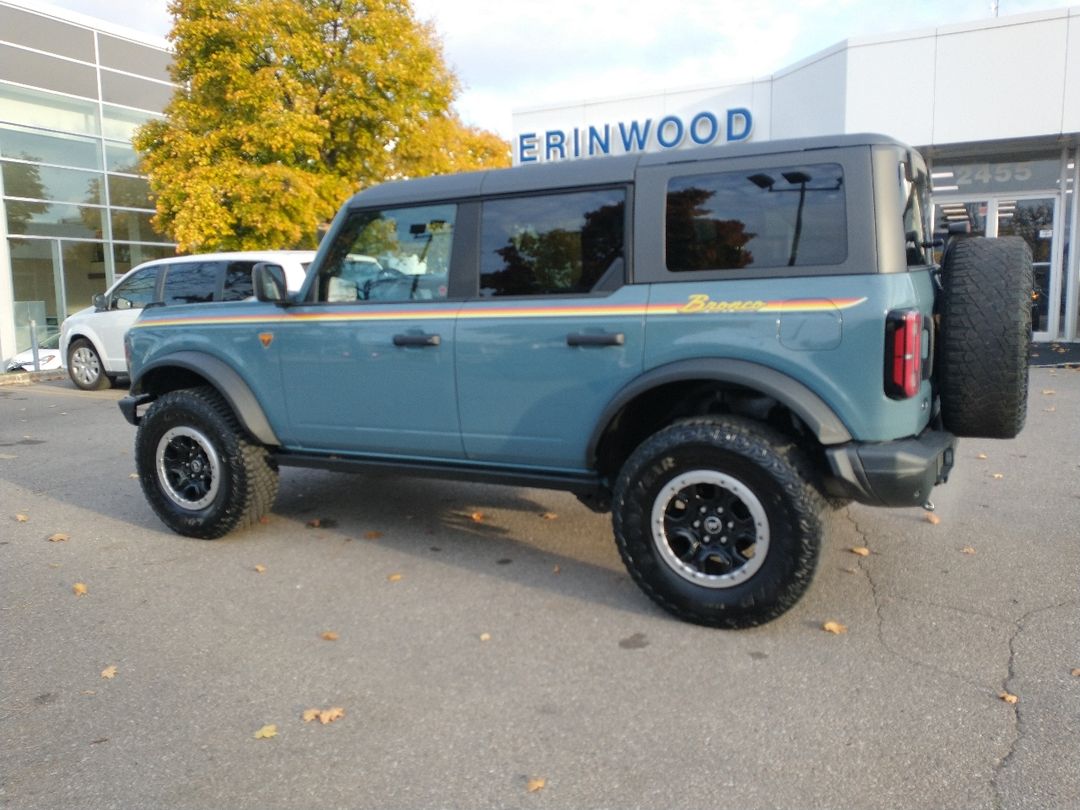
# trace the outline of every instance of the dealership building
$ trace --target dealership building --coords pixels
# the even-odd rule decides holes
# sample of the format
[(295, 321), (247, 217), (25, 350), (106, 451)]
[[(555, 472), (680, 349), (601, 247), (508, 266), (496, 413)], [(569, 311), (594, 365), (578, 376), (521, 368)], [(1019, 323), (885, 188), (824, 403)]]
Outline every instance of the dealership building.
[(842, 42), (764, 78), (633, 97), (597, 100), (514, 112), (514, 163), (520, 164), (587, 159), (638, 151), (690, 150), (696, 147), (846, 133), (881, 132), (918, 147), (930, 164), (934, 186), (935, 222), (940, 231), (955, 222), (968, 222), (973, 233), (989, 236), (1022, 235), (1032, 248), (1036, 281), (1032, 304), (1035, 340), (1079, 340), (1080, 251), (1071, 249), (1071, 238), (1077, 231), (1078, 150), (1080, 146), (1080, 6)]
[[(1077, 232), (1077, 152), (1080, 147), (1080, 6), (840, 43), (766, 77), (670, 92), (517, 111), (514, 116), (514, 161), (519, 164), (586, 159), (637, 151), (690, 150), (700, 145), (766, 141), (837, 133), (882, 132), (919, 147), (931, 164), (938, 226), (967, 221), (979, 235), (1021, 235), (1032, 246), (1036, 275), (1033, 308), (1036, 340), (1080, 340), (1080, 251), (1070, 249), (1071, 235)], [(174, 89), (168, 78), (169, 52), (166, 41), (31, 0), (0, 1), (0, 359), (28, 347), (30, 321), (47, 333), (136, 263), (174, 253), (176, 247), (152, 228), (153, 204), (130, 141), (136, 126), (161, 114)]]

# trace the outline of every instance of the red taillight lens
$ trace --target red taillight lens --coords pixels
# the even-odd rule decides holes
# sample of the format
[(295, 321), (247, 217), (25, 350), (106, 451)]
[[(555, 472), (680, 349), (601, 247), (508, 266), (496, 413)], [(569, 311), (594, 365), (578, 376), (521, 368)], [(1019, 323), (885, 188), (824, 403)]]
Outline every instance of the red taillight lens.
[(890, 398), (904, 399), (916, 396), (920, 390), (922, 375), (922, 315), (917, 309), (891, 312), (887, 318), (886, 326), (885, 391)]

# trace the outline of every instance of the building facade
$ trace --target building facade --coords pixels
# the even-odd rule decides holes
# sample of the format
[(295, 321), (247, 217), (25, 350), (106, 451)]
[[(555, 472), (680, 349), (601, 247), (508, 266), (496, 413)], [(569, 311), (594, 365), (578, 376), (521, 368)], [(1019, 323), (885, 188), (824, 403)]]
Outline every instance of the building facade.
[(686, 90), (517, 111), (514, 115), (514, 159), (516, 164), (589, 158), (630, 152), (691, 149), (701, 145), (878, 131), (919, 147), (932, 167), (936, 226), (967, 221), (974, 233), (989, 236), (1022, 235), (1032, 248), (1036, 280), (1033, 301), (1034, 336), (1039, 340), (1080, 340), (1080, 251), (1069, 248), (1077, 227), (1076, 187), (1080, 186), (1080, 6), (887, 36), (845, 41), (764, 78)]
[(153, 206), (147, 181), (139, 175), (131, 139), (136, 127), (161, 113), (174, 91), (168, 73), (171, 57), (165, 41), (30, 0), (0, 0), (0, 358), (29, 347), (31, 320), (36, 323), (39, 339), (57, 328), (65, 316), (84, 307), (115, 278), (142, 261), (175, 253), (175, 247), (152, 228)]

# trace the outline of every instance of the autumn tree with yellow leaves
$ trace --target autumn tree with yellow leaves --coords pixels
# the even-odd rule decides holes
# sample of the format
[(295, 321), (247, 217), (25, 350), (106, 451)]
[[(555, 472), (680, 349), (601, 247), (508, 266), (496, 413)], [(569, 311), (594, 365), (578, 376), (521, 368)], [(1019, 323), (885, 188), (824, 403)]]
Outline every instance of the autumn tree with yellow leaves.
[(165, 111), (166, 118), (142, 126), (134, 139), (156, 200), (156, 225), (185, 251), (311, 247), (319, 225), (329, 220), (348, 195), (383, 180), (509, 165), (509, 145), (492, 133), (464, 125), (450, 108), (459, 86), (445, 63), (433, 28), (415, 18), (408, 0), (171, 0), (169, 8), (175, 22), (169, 37), (175, 50), (172, 77), (179, 87)]

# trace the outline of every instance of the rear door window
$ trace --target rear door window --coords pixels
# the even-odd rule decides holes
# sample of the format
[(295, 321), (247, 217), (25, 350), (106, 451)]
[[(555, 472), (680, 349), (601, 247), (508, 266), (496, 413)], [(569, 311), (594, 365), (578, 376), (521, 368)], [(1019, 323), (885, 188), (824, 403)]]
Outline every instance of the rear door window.
[(480, 294), (487, 297), (502, 296), (582, 294), (590, 292), (609, 270), (622, 270), (625, 224), (625, 191), (621, 189), (595, 190), (494, 200), (482, 204)]
[(252, 272), (255, 262), (247, 260), (230, 262), (226, 265), (222, 301), (234, 301), (243, 300), (254, 296), (254, 288), (252, 280)]

